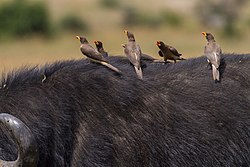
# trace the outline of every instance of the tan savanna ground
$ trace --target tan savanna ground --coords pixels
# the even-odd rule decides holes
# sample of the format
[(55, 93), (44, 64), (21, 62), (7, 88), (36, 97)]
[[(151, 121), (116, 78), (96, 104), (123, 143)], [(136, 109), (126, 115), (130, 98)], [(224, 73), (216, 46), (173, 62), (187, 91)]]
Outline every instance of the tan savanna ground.
[[(0, 72), (5, 71), (25, 65), (43, 64), (48, 62), (52, 62), (57, 60), (80, 59), (83, 57), (79, 50), (79, 41), (75, 40), (75, 35), (82, 35), (87, 37), (89, 41), (93, 44), (93, 40), (102, 40), (107, 51), (112, 55), (123, 55), (123, 51), (121, 44), (125, 43), (127, 40), (123, 32), (124, 28), (134, 32), (137, 41), (140, 45), (143, 52), (151, 55), (160, 58), (157, 54), (158, 49), (155, 44), (156, 40), (162, 40), (167, 43), (176, 47), (183, 55), (186, 58), (201, 56), (203, 53), (203, 48), (206, 42), (204, 38), (201, 34), (202, 31), (210, 31), (214, 33), (218, 42), (221, 46), (224, 52), (231, 53), (250, 53), (250, 46), (249, 48), (250, 41), (249, 29), (239, 24), (239, 27), (243, 32), (241, 37), (232, 39), (228, 38), (222, 38), (219, 32), (200, 25), (197, 21), (191, 9), (192, 9), (193, 3), (187, 3), (183, 0), (173, 3), (169, 0), (160, 0), (156, 1), (152, 0), (145, 0), (143, 4), (138, 0), (121, 1), (124, 5), (128, 3), (133, 2), (140, 10), (156, 14), (162, 9), (170, 8), (171, 10), (180, 9), (181, 13), (185, 14), (183, 23), (181, 27), (162, 26), (160, 27), (143, 27), (134, 28), (121, 26), (122, 11), (118, 10), (110, 10), (101, 8), (98, 4), (98, 0), (76, 0), (72, 1), (68, 0), (46, 0), (49, 8), (52, 19), (54, 23), (58, 22), (60, 18), (68, 13), (77, 13), (90, 24), (92, 28), (91, 32), (85, 34), (84, 32), (59, 33), (51, 39), (46, 39), (35, 36), (16, 40), (11, 39), (0, 42)], [(248, 16), (250, 10), (247, 9), (244, 16)], [(0, 5), (4, 0), (0, 0)]]

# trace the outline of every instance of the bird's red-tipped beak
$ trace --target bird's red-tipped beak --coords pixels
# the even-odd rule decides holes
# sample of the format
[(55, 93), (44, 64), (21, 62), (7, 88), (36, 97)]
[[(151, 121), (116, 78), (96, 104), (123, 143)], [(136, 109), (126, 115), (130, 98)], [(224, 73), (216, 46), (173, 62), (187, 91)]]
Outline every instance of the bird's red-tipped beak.
[(76, 39), (80, 40), (80, 37), (78, 36), (76, 36)]
[(206, 32), (202, 32), (202, 36), (203, 34), (206, 38), (207, 34)]
[(160, 41), (156, 41), (156, 45), (158, 46), (162, 46), (161, 45)]

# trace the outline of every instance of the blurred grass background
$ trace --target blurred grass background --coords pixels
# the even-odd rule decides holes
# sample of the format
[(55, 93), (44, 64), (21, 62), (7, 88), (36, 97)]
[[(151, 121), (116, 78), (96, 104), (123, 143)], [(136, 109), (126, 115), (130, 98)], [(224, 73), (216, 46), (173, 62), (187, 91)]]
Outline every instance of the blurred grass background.
[(103, 41), (105, 49), (112, 55), (123, 55), (123, 49), (120, 44), (126, 43), (127, 39), (123, 32), (126, 29), (134, 33), (137, 41), (140, 45), (143, 52), (151, 55), (155, 57), (160, 58), (157, 54), (158, 49), (155, 44), (157, 40), (161, 40), (168, 44), (175, 46), (183, 55), (186, 58), (195, 57), (203, 55), (203, 49), (206, 42), (204, 38), (201, 34), (202, 31), (212, 32), (215, 36), (217, 41), (221, 46), (224, 52), (231, 53), (249, 53), (250, 33), (250, 2), (246, 0), (209, 0), (205, 1), (199, 0), (180, 0), (176, 1), (168, 0), (103, 0), (76, 0), (72, 1), (68, 0), (0, 0), (0, 71), (6, 71), (24, 65), (42, 64), (58, 60), (75, 59), (79, 59), (84, 58), (79, 49), (80, 43), (75, 39), (75, 35), (81, 35), (86, 37), (93, 46), (93, 40), (99, 40)]

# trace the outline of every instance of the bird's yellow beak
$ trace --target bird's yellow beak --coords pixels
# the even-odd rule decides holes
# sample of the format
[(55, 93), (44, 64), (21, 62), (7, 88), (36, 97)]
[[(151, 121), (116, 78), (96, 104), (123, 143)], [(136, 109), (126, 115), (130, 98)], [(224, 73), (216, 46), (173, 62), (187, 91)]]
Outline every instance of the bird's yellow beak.
[(160, 41), (156, 41), (156, 45), (158, 46), (162, 46), (161, 45)]
[(80, 37), (78, 36), (76, 36), (76, 39), (80, 40)]
[(127, 29), (126, 31), (125, 29), (124, 32), (127, 36), (128, 32)]
[(206, 32), (202, 32), (202, 36), (203, 34), (206, 38), (207, 34)]

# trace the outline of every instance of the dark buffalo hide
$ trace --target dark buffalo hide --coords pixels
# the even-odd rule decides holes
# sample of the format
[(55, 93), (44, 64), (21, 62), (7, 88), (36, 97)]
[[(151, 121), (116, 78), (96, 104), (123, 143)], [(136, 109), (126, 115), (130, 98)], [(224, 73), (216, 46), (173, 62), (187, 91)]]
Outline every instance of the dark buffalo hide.
[[(214, 83), (212, 76), (212, 71), (207, 68), (207, 62), (205, 57), (195, 58), (173, 64), (154, 64), (146, 63), (143, 69), (144, 81), (137, 79), (134, 69), (130, 66), (127, 59), (119, 57), (108, 57), (110, 63), (121, 70), (123, 74), (119, 75), (103, 66), (84, 60), (58, 62), (51, 65), (47, 65), (43, 68), (26, 68), (10, 73), (2, 78), (0, 93), (0, 113), (9, 113), (20, 119), (30, 128), (36, 139), (38, 145), (39, 155), (38, 166), (48, 167), (53, 166), (84, 166), (95, 167), (114, 166), (129, 167), (150, 166), (154, 167), (163, 166), (183, 167), (188, 166), (250, 166), (250, 55), (235, 55), (230, 54), (222, 56), (223, 60), (220, 68), (221, 76), (221, 83)], [(7, 137), (3, 127), (0, 131), (0, 159), (13, 160), (17, 157), (17, 148), (13, 141)], [(43, 73), (48, 78), (42, 83)]]

